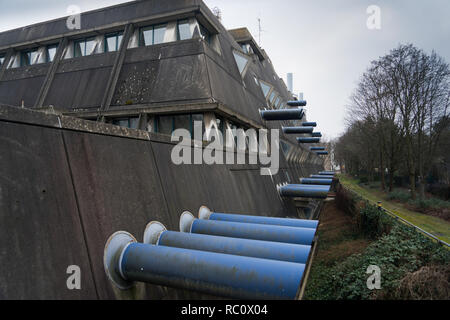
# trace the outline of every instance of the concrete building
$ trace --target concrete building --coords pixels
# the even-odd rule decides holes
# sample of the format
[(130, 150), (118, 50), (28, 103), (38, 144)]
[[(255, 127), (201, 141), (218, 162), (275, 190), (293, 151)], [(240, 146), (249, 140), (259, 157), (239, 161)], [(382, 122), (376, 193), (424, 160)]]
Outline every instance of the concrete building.
[[(67, 28), (67, 17), (0, 33), (0, 137), (0, 149), (4, 156), (0, 158), (0, 241), (1, 249), (12, 236), (15, 250), (5, 249), (6, 255), (0, 255), (0, 298), (75, 299), (81, 298), (123, 299), (201, 298), (195, 293), (146, 285), (132, 292), (121, 292), (111, 287), (103, 269), (102, 250), (107, 238), (113, 232), (124, 228), (138, 235), (146, 222), (157, 219), (173, 230), (177, 229), (179, 214), (185, 209), (193, 210), (207, 203), (221, 210), (259, 215), (312, 218), (321, 202), (311, 200), (302, 205), (290, 199), (281, 199), (277, 191), (277, 185), (299, 182), (299, 178), (323, 169), (323, 160), (291, 136), (280, 132), (280, 172), (273, 176), (260, 176), (253, 165), (175, 166), (170, 159), (172, 144), (169, 137), (175, 129), (182, 128), (192, 131), (194, 120), (202, 121), (204, 130), (218, 130), (225, 135), (235, 133), (237, 129), (277, 129), (307, 121), (263, 121), (260, 109), (284, 109), (293, 97), (275, 70), (266, 52), (260, 48), (246, 28), (227, 30), (201, 0), (148, 0), (130, 2), (81, 14), (81, 29), (72, 30)], [(71, 291), (65, 287), (66, 269), (69, 264), (79, 265), (84, 271), (83, 290)], [(40, 275), (35, 278), (25, 274)]]

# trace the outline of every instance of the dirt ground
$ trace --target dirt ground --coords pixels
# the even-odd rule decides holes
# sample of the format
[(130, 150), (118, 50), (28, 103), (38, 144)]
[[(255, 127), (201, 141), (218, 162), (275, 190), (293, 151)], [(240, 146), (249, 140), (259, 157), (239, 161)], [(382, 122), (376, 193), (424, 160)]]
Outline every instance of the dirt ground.
[(337, 208), (334, 201), (326, 203), (321, 213), (318, 234), (318, 247), (313, 264), (317, 263), (321, 263), (329, 265), (344, 259), (352, 254), (362, 252), (371, 242), (360, 235), (352, 218)]

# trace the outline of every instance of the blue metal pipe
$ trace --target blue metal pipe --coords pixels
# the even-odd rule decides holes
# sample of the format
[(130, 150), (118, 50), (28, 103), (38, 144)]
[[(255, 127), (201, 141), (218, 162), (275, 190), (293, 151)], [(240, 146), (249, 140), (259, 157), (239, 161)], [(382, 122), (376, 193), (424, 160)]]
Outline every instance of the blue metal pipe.
[(328, 151), (317, 151), (316, 154), (319, 155), (328, 155), (329, 154)]
[(297, 138), (296, 138), (299, 143), (318, 143), (320, 142), (320, 138), (312, 137), (299, 137)]
[(130, 243), (121, 253), (118, 267), (122, 277), (128, 281), (136, 281), (197, 291), (218, 296), (240, 299), (295, 299), (304, 273), (305, 265), (303, 264), (272, 260), (201, 251), (136, 243)]
[(325, 147), (310, 147), (310, 151), (321, 151), (325, 150)]
[(334, 177), (335, 176), (327, 175), (310, 175), (310, 178), (319, 179), (333, 179)]
[(330, 190), (330, 186), (326, 185), (316, 185), (296, 184), (293, 184), (280, 187), (279, 190), (280, 195), (284, 197), (296, 197), (317, 198), (322, 199), (327, 198), (329, 190)]
[(300, 181), (301, 184), (316, 185), (331, 185), (333, 180), (331, 179), (321, 179), (305, 178), (301, 178)]
[[(237, 222), (219, 221), (196, 219), (189, 213), (185, 211), (180, 218), (180, 231), (201, 234), (247, 239), (278, 242), (306, 245), (311, 245), (316, 231), (316, 229), (310, 228), (291, 227), (259, 224), (243, 223)], [(181, 220), (188, 222), (181, 226)], [(187, 221), (189, 216), (192, 216), (191, 221)]]
[(322, 136), (321, 132), (314, 132), (310, 135), (313, 137), (322, 137)]
[(319, 175), (330, 175), (334, 176), (335, 174), (335, 172), (331, 171), (323, 171), (319, 172)]
[(297, 134), (312, 133), (314, 129), (314, 127), (282, 127), (282, 131), (286, 134)]
[(305, 107), (307, 105), (307, 101), (303, 100), (296, 100), (292, 101), (288, 101), (287, 104), (289, 106)]
[(261, 117), (265, 120), (269, 121), (278, 120), (300, 120), (302, 119), (304, 114), (303, 109), (299, 108), (295, 108), (297, 109), (292, 109), (270, 110), (260, 110)]
[(226, 237), (191, 233), (187, 233), (168, 231), (163, 231), (159, 236), (156, 245), (204, 251), (235, 255), (290, 262), (306, 264), (312, 246), (286, 243)]
[(294, 227), (311, 228), (316, 229), (319, 221), (315, 220), (295, 219), (259, 216), (245, 215), (237, 214), (223, 213), (211, 212), (208, 207), (202, 206), (199, 210), (199, 215), (198, 213), (200, 219), (209, 220), (225, 221), (236, 222), (248, 223), (261, 224), (274, 225)]
[(306, 122), (302, 123), (302, 126), (309, 126), (316, 127), (317, 125), (317, 123), (315, 122)]

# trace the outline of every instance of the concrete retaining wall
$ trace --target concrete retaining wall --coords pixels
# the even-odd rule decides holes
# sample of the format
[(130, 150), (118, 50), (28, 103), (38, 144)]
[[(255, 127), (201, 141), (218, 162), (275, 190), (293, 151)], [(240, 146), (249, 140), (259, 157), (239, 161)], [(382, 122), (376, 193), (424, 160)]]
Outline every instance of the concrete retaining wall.
[[(103, 248), (108, 237), (115, 231), (125, 230), (130, 232), (141, 242), (145, 225), (152, 220), (160, 221), (171, 230), (178, 230), (179, 215), (186, 209), (196, 214), (202, 204), (219, 211), (284, 217), (297, 215), (293, 204), (278, 197), (275, 184), (287, 182), (286, 173), (298, 183), (299, 170), (304, 175), (320, 171), (320, 166), (307, 164), (301, 168), (282, 168), (277, 176), (261, 176), (257, 166), (237, 165), (174, 165), (169, 158), (173, 145), (166, 139), (138, 131), (66, 117), (45, 114), (17, 108), (0, 107), (0, 299), (193, 299), (203, 297), (195, 293), (156, 286), (140, 284), (134, 290), (123, 292), (113, 289), (105, 274), (103, 266)], [(78, 265), (81, 269), (81, 290), (69, 290), (65, 284), (69, 275), (66, 271), (69, 265)]]

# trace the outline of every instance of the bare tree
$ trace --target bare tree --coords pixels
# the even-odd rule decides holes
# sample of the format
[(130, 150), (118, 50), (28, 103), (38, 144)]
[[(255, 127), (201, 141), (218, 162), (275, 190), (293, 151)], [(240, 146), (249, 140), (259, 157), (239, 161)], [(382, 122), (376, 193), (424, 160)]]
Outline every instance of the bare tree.
[[(337, 140), (335, 146), (335, 160), (344, 161), (347, 168), (348, 160), (352, 162), (351, 168), (355, 171), (361, 171), (354, 163), (355, 159), (361, 162), (361, 167), (366, 168), (371, 179), (375, 166), (374, 162), (377, 158), (382, 190), (386, 185), (384, 172), (387, 167), (389, 174), (389, 190), (392, 191), (394, 173), (404, 160), (406, 164), (412, 198), (416, 199), (416, 177), (418, 177), (420, 196), (424, 196), (425, 175), (429, 172), (435, 156), (441, 133), (445, 130), (447, 121), (440, 121), (448, 118), (450, 95), (450, 69), (448, 64), (434, 52), (430, 55), (411, 45), (400, 45), (388, 54), (373, 62), (363, 75), (351, 98), (351, 103), (349, 107), (348, 128), (344, 136)], [(349, 145), (343, 146), (344, 141)]]

